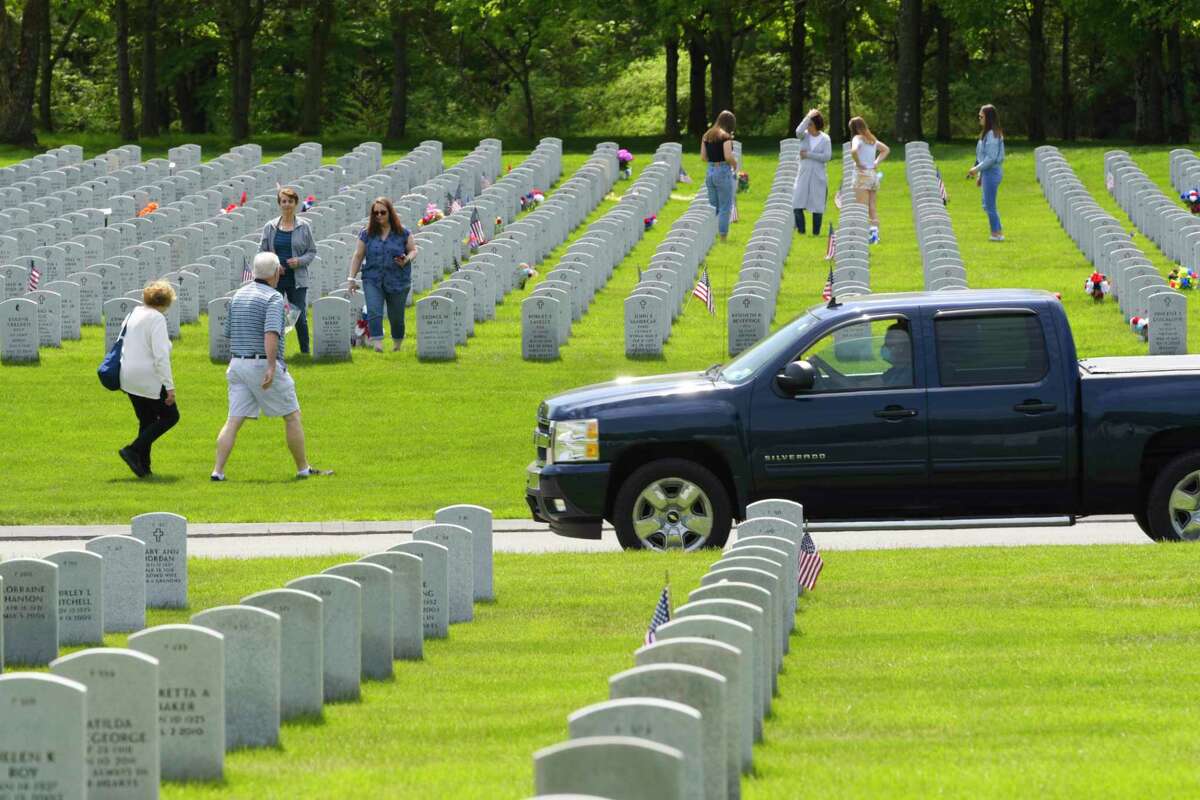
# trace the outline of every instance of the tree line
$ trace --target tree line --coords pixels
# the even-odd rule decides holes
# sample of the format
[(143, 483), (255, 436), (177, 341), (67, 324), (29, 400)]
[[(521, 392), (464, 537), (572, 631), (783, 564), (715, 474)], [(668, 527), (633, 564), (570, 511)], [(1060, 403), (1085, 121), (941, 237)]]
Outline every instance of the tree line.
[(452, 137), (484, 130), (517, 136), (652, 133), (674, 138), (701, 133), (721, 108), (737, 112), (743, 133), (784, 136), (813, 104), (824, 108), (834, 140), (842, 140), (849, 116), (860, 114), (897, 141), (970, 135), (979, 103), (999, 105), (1007, 131), (1032, 140), (1119, 137), (1147, 143), (1188, 141), (1200, 88), (1200, 0), (706, 0), (671, 0), (642, 4), (598, 4), (567, 0), (281, 0), (0, 0), (0, 142), (33, 145), (40, 130), (117, 131), (126, 141), (167, 132), (227, 134), (239, 142), (269, 131), (309, 136), (350, 129), (397, 141), (415, 132)]

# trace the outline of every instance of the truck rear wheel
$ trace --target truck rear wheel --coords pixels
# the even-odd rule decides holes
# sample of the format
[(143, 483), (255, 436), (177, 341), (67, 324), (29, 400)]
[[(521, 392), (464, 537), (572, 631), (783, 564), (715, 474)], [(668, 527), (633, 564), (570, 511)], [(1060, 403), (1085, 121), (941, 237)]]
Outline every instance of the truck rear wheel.
[(1145, 512), (1151, 538), (1161, 541), (1200, 541), (1200, 450), (1179, 455), (1163, 467), (1156, 477), (1149, 493)]
[(644, 465), (633, 472), (621, 486), (615, 499), (613, 520), (619, 542), (625, 549), (688, 550), (723, 547), (729, 535), (731, 520), (729, 495), (721, 481), (708, 469), (696, 463), (680, 459), (662, 459)]

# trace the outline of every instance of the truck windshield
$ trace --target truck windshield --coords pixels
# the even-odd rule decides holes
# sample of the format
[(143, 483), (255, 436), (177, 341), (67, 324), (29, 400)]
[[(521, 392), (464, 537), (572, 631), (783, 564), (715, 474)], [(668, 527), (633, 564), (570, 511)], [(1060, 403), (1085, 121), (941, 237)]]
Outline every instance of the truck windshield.
[(740, 384), (746, 382), (766, 364), (776, 360), (787, 352), (794, 350), (800, 336), (815, 325), (818, 320), (813, 314), (806, 312), (782, 327), (773, 334), (742, 353), (720, 370), (719, 377), (729, 383)]

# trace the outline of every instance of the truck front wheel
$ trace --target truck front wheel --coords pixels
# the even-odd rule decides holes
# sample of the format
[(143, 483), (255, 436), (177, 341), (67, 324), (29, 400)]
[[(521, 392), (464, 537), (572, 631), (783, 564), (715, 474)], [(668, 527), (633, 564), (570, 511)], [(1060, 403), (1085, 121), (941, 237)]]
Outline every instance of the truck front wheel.
[(1148, 496), (1146, 515), (1150, 538), (1161, 541), (1200, 541), (1200, 450), (1179, 455), (1163, 467), (1155, 479)]
[(620, 487), (614, 503), (614, 524), (619, 542), (625, 549), (688, 550), (723, 547), (729, 535), (731, 520), (729, 495), (721, 481), (708, 469), (696, 463), (680, 459), (662, 459), (644, 465), (633, 472)]

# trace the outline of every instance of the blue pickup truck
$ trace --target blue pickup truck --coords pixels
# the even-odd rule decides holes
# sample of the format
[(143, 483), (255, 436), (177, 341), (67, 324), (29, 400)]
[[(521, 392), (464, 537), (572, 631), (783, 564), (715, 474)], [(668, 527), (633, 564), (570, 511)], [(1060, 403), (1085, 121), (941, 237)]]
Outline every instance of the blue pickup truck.
[(623, 547), (652, 549), (720, 547), (748, 504), (767, 497), (800, 501), (811, 520), (921, 520), (1133, 514), (1144, 533), (1157, 540), (1200, 540), (1200, 356), (1117, 357), (1079, 360), (1062, 304), (1050, 293), (1022, 290), (973, 290), (952, 292), (883, 294), (851, 298), (810, 309), (728, 363), (702, 371), (621, 380), (575, 389), (545, 400), (537, 410), (536, 459), (527, 469), (526, 497), (533, 516), (561, 535), (599, 539), (603, 519), (610, 520)]

